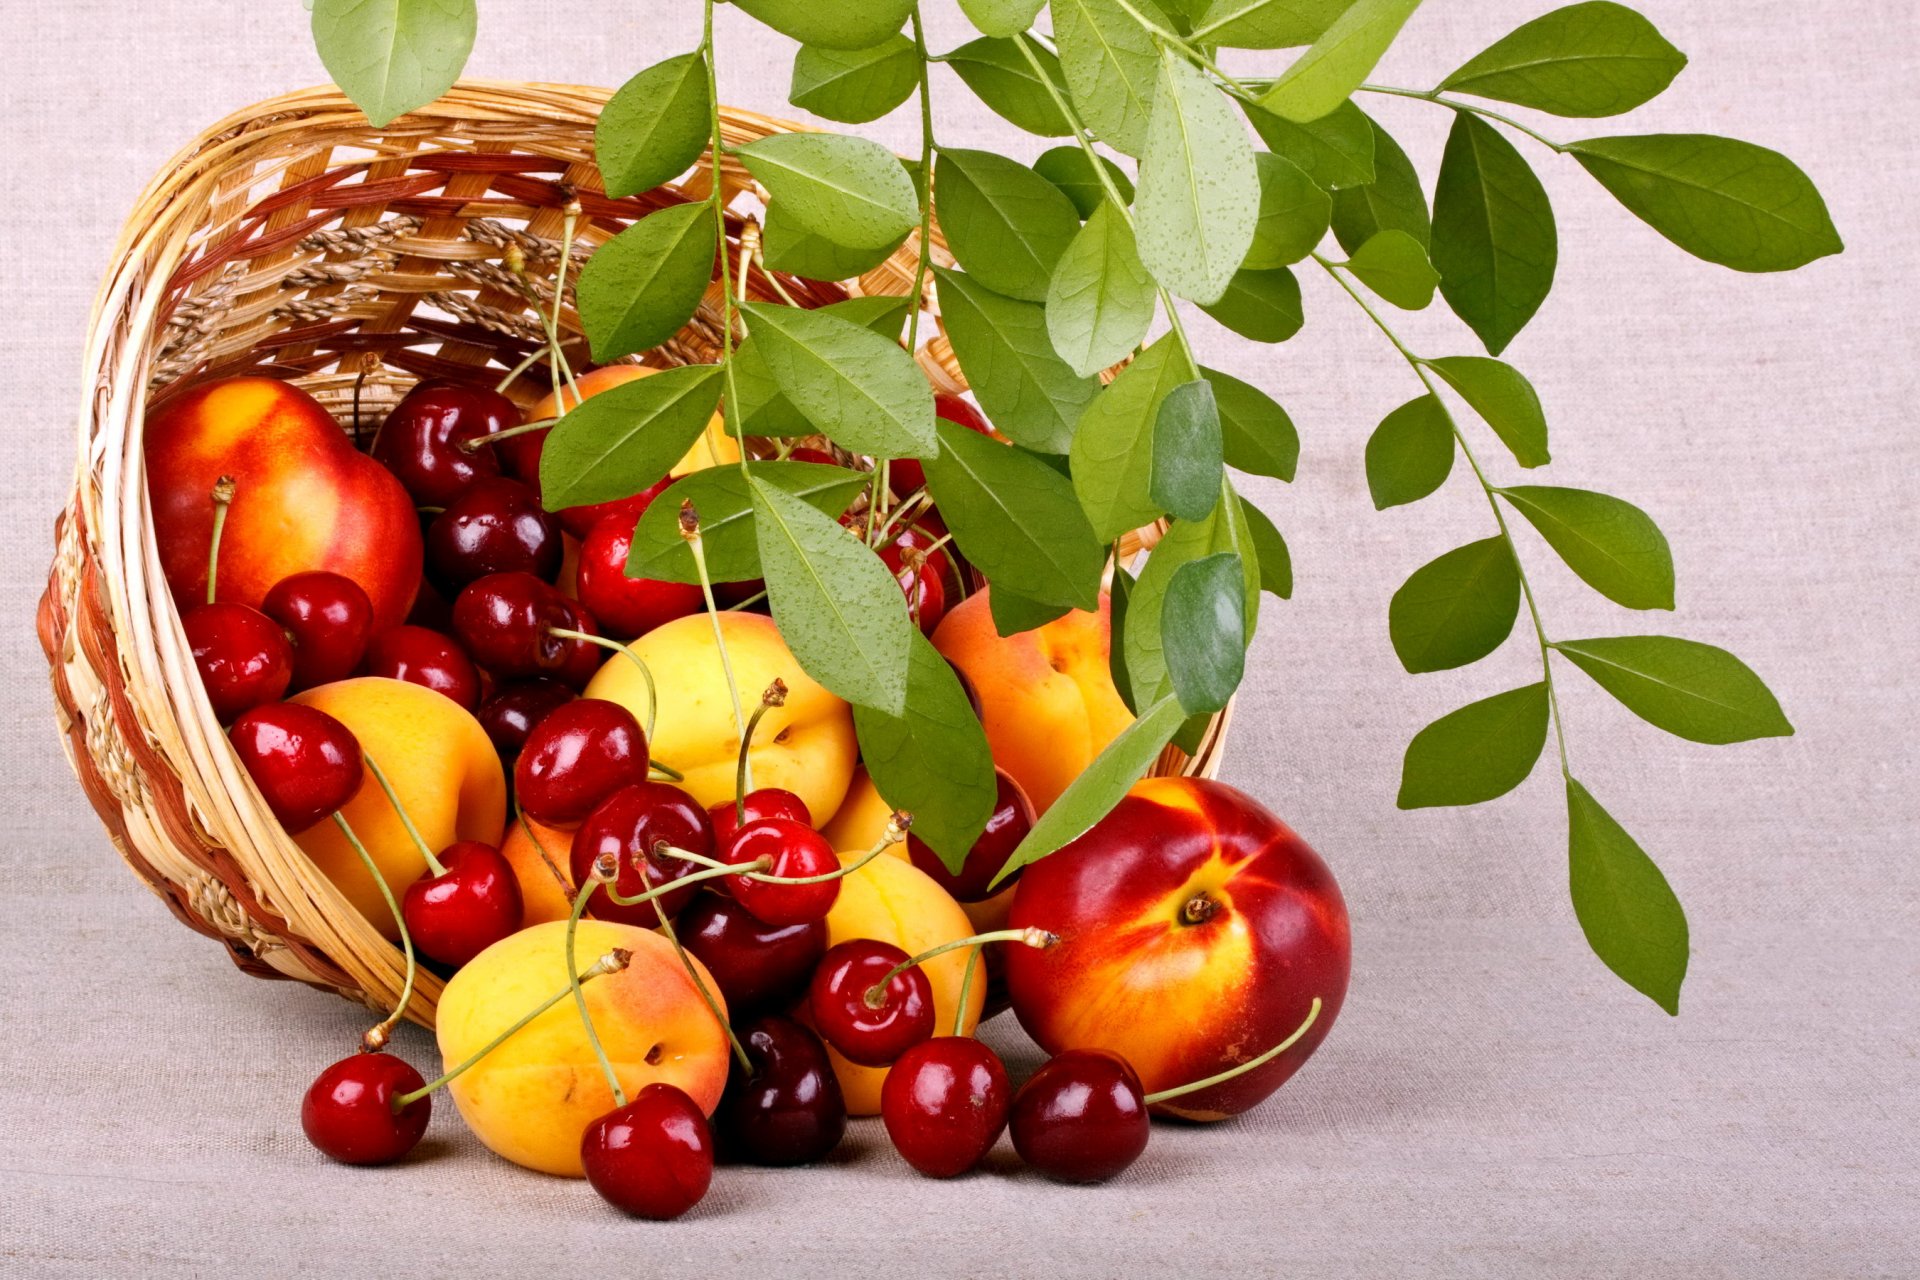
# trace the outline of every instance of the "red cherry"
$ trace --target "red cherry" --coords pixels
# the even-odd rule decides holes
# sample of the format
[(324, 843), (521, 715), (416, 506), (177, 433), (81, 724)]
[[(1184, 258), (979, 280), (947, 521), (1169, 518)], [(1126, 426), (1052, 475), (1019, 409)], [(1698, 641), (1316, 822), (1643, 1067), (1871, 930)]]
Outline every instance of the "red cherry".
[[(840, 865), (830, 843), (810, 826), (787, 818), (767, 818), (742, 826), (724, 848), (723, 859), (737, 866), (768, 858), (764, 874), (781, 877), (811, 877), (837, 871)], [(780, 884), (748, 879), (744, 876), (729, 876), (720, 881), (740, 904), (766, 924), (795, 924), (824, 918), (838, 898), (839, 878), (805, 884)]]
[(575, 698), (576, 694), (569, 686), (554, 680), (536, 679), (502, 686), (484, 701), (475, 714), (504, 760), (511, 761), (519, 754), (533, 728), (553, 710)]
[(913, 864), (936, 881), (959, 902), (967, 903), (984, 901), (1006, 887), (990, 888), (990, 883), (1034, 825), (1036, 818), (1033, 806), (1018, 782), (1007, 771), (996, 768), (996, 805), (982, 833), (970, 849), (958, 875), (948, 871), (938, 854), (913, 834), (908, 835), (908, 853)]
[(827, 465), (840, 465), (831, 453), (825, 450), (808, 446), (802, 446), (792, 449), (786, 457), (790, 461)]
[(946, 612), (946, 590), (944, 578), (945, 553), (937, 551), (930, 557), (908, 545), (904, 535), (901, 540), (883, 548), (877, 554), (894, 574), (906, 597), (910, 613), (924, 634), (931, 635)]
[(379, 634), (367, 649), (365, 670), (368, 675), (408, 681), (439, 692), (469, 711), (478, 705), (481, 693), (481, 679), (471, 660), (452, 638), (424, 627), (404, 625)]
[(529, 573), (491, 574), (463, 588), (453, 606), (453, 632), (477, 664), (505, 680), (560, 675), (575, 658), (576, 643), (551, 633), (552, 628), (570, 628), (578, 616), (566, 598), (552, 586)]
[(363, 658), (374, 626), (371, 602), (365, 590), (346, 576), (326, 571), (309, 571), (292, 575), (275, 584), (263, 601), (262, 610), (283, 628), (293, 644), (293, 688), (305, 688), (342, 679), (352, 674)]
[(514, 768), (515, 793), (525, 814), (548, 826), (560, 826), (579, 821), (620, 787), (647, 781), (648, 757), (646, 737), (634, 716), (619, 704), (599, 699), (578, 699), (554, 709), (532, 730)]
[(426, 533), (426, 565), (429, 576), (443, 591), (456, 592), (469, 583), (491, 574), (526, 571), (549, 583), (558, 575), (565, 553), (559, 523), (541, 507), (533, 489), (516, 481), (496, 477), (476, 481), (450, 503), (432, 522)]
[(1010, 1130), (1019, 1156), (1048, 1177), (1064, 1182), (1091, 1183), (1106, 1181), (1128, 1168), (1147, 1147), (1150, 1128), (1143, 1087), (1133, 1067), (1118, 1055), (1102, 1050), (1068, 1050), (1052, 1058), (1016, 1092), (1010, 1112)]
[(408, 887), (403, 900), (403, 916), (418, 948), (432, 959), (457, 968), (522, 925), (523, 900), (511, 866), (496, 847), (479, 841), (457, 841), (438, 855), (446, 873), (425, 876)]
[(975, 1168), (1006, 1129), (1012, 1091), (1005, 1067), (993, 1050), (973, 1037), (949, 1036), (927, 1040), (910, 1048), (892, 1065), (882, 1086), (881, 1109), (885, 1127), (897, 1150), (914, 1169), (930, 1177), (950, 1178)]
[[(575, 885), (585, 884), (600, 856), (611, 853), (620, 867), (613, 888), (628, 897), (672, 883), (699, 869), (693, 862), (656, 856), (653, 849), (660, 842), (707, 858), (712, 856), (714, 837), (706, 813), (687, 792), (664, 782), (638, 781), (613, 791), (587, 814), (572, 839), (570, 868)], [(601, 887), (590, 898), (589, 909), (597, 918), (652, 928), (660, 918), (652, 901), (629, 905), (616, 904)], [(698, 883), (663, 895), (658, 903), (667, 916), (674, 917), (693, 895)]]
[(791, 1018), (767, 1015), (746, 1025), (739, 1034), (753, 1068), (749, 1072), (733, 1061), (726, 1090), (713, 1119), (728, 1157), (761, 1166), (789, 1166), (817, 1162), (833, 1150), (845, 1133), (847, 1117), (843, 1096), (826, 1049), (815, 1032)]
[[(888, 973), (911, 958), (897, 946), (871, 939), (853, 939), (836, 945), (824, 956), (809, 985), (808, 1008), (814, 1024), (826, 1041), (852, 1062), (873, 1067), (891, 1064), (909, 1048), (931, 1037), (934, 1026), (934, 998), (930, 981), (919, 966), (910, 967), (887, 980)], [(885, 980), (874, 1002), (868, 997)]]
[[(961, 397), (945, 393), (936, 393), (934, 400), (936, 416), (990, 437), (994, 434), (991, 426), (977, 407)], [(903, 497), (923, 488), (925, 484), (924, 469), (918, 459), (902, 458), (891, 460), (889, 464), (889, 482), (893, 491)]]
[(740, 827), (738, 814), (740, 807), (745, 809), (745, 821), (749, 823), (766, 818), (783, 818), (811, 827), (812, 819), (805, 801), (793, 792), (778, 788), (760, 788), (747, 794), (738, 807), (733, 802), (724, 802), (709, 807), (708, 811), (718, 843), (724, 847), (732, 838)]
[[(584, 690), (610, 656), (610, 651), (590, 642), (564, 636), (563, 643), (567, 646), (565, 659), (558, 673), (558, 678), (576, 690)], [(588, 609), (577, 601), (566, 600), (570, 619), (566, 625), (567, 629), (590, 635), (601, 635), (601, 630), (595, 617)]]
[(360, 743), (344, 724), (322, 711), (296, 703), (274, 703), (241, 714), (229, 730), (229, 738), (239, 758), (271, 810), (289, 833), (297, 834), (341, 808), (357, 794), (363, 782), (364, 768)]
[(706, 1116), (687, 1094), (671, 1084), (656, 1082), (645, 1086), (628, 1103), (594, 1120), (583, 1133), (580, 1152), (588, 1181), (605, 1200), (629, 1214), (662, 1221), (678, 1217), (699, 1202), (710, 1185), (714, 1162), (713, 1145)]
[[(566, 508), (557, 513), (564, 529), (578, 538), (585, 539), (593, 529), (610, 518), (618, 517), (623, 520), (627, 529), (631, 530), (655, 497), (675, 481), (675, 477), (667, 476), (635, 495), (606, 502)], [(537, 478), (530, 482), (537, 485)]]
[(223, 602), (195, 605), (182, 615), (182, 626), (217, 720), (224, 724), (249, 709), (275, 702), (285, 694), (294, 673), (294, 653), (280, 627), (262, 612), (248, 605)]
[(418, 505), (446, 506), (477, 480), (498, 476), (503, 468), (493, 446), (463, 449), (463, 444), (518, 425), (522, 417), (511, 399), (490, 388), (471, 387), (442, 380), (419, 382), (390, 413), (376, 437), (371, 453), (397, 477)]
[(634, 532), (634, 521), (624, 514), (605, 518), (588, 533), (579, 552), (576, 587), (580, 599), (613, 637), (631, 640), (670, 620), (700, 612), (705, 603), (699, 585), (626, 576), (625, 568)]
[(403, 1060), (384, 1052), (363, 1052), (336, 1062), (322, 1071), (304, 1095), (301, 1110), (301, 1125), (309, 1141), (322, 1153), (339, 1162), (354, 1165), (380, 1165), (396, 1161), (413, 1149), (423, 1134), (431, 1115), (431, 1095), (419, 1098), (397, 1112), (392, 1108), (395, 1097), (424, 1087), (420, 1073)]
[(735, 901), (716, 893), (700, 893), (680, 915), (675, 925), (684, 948), (705, 964), (733, 1016), (780, 1006), (802, 991), (827, 946), (828, 930), (824, 919), (779, 926), (766, 924)]

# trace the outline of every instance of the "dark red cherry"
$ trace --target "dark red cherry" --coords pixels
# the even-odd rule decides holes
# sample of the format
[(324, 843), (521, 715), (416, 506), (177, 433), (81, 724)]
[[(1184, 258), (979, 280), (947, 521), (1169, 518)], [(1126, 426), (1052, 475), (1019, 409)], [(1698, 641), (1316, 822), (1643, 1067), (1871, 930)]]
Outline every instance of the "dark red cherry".
[(365, 775), (361, 748), (353, 733), (340, 721), (322, 711), (296, 703), (274, 703), (243, 713), (228, 730), (233, 748), (271, 810), (289, 833), (297, 834), (346, 805), (359, 791)]
[[(936, 416), (987, 436), (993, 436), (992, 428), (978, 408), (964, 398), (946, 393), (937, 393), (934, 398)], [(917, 459), (892, 459), (889, 464), (889, 483), (894, 492), (904, 497), (924, 487), (925, 479), (923, 467)]]
[(417, 947), (432, 959), (457, 968), (521, 926), (523, 902), (513, 869), (496, 847), (479, 841), (457, 841), (438, 855), (446, 873), (425, 876), (408, 887), (403, 900), (403, 915)]
[(996, 802), (985, 828), (970, 849), (959, 874), (949, 872), (937, 853), (914, 835), (908, 834), (908, 853), (913, 864), (935, 880), (957, 900), (964, 903), (981, 902), (1013, 883), (1011, 879), (998, 888), (988, 887), (1035, 823), (1034, 807), (1019, 784), (1007, 771), (996, 768)]
[[(586, 816), (572, 838), (570, 866), (574, 884), (584, 884), (601, 855), (612, 854), (620, 867), (614, 887), (622, 896), (631, 897), (679, 880), (701, 868), (680, 858), (656, 856), (654, 849), (659, 842), (704, 857), (711, 857), (715, 843), (707, 814), (689, 794), (665, 782), (637, 781), (620, 787), (600, 801)], [(601, 887), (591, 896), (588, 908), (596, 918), (653, 928), (660, 920), (652, 901), (628, 905), (616, 904)], [(662, 895), (658, 903), (668, 917), (676, 915), (697, 890), (697, 883)]]
[(909, 1048), (931, 1037), (934, 1026), (934, 999), (930, 981), (919, 966), (913, 966), (888, 979), (886, 975), (911, 957), (899, 947), (873, 939), (853, 939), (834, 946), (825, 954), (808, 986), (808, 1009), (815, 1026), (826, 1041), (852, 1062), (873, 1067), (891, 1064)]
[(632, 714), (619, 704), (599, 699), (578, 699), (554, 709), (533, 729), (515, 765), (514, 784), (519, 805), (530, 817), (551, 827), (578, 822), (620, 787), (648, 780), (648, 751), (644, 733)]
[(304, 1095), (301, 1110), (301, 1125), (309, 1141), (322, 1153), (339, 1162), (352, 1165), (379, 1165), (394, 1162), (410, 1152), (422, 1137), (431, 1115), (431, 1095), (419, 1098), (395, 1112), (393, 1099), (425, 1086), (420, 1073), (402, 1059), (386, 1052), (363, 1052), (336, 1062), (322, 1071)]
[(1100, 1050), (1068, 1050), (1052, 1058), (1016, 1092), (1010, 1112), (1010, 1127), (1015, 1148), (1023, 1160), (1053, 1180), (1075, 1183), (1095, 1183), (1110, 1179), (1129, 1167), (1147, 1147), (1150, 1127), (1143, 1087), (1133, 1067), (1118, 1055)]
[(726, 1158), (761, 1166), (790, 1166), (818, 1162), (835, 1148), (845, 1133), (847, 1117), (843, 1096), (826, 1050), (816, 1033), (797, 1021), (783, 1016), (764, 1016), (740, 1028), (739, 1035), (753, 1068), (750, 1073), (733, 1060), (727, 1087), (713, 1119), (718, 1138)]
[(432, 584), (423, 578), (413, 604), (404, 621), (411, 625), (417, 625), (448, 633), (452, 628), (452, 602), (450, 598), (441, 594)]
[[(814, 877), (837, 871), (841, 865), (829, 842), (809, 826), (791, 819), (775, 817), (748, 823), (736, 832), (721, 854), (726, 862), (741, 866), (764, 858), (769, 861), (762, 874), (783, 877)], [(838, 877), (805, 884), (780, 884), (748, 879), (744, 876), (729, 876), (720, 881), (739, 903), (767, 924), (794, 924), (824, 918), (838, 897)]]
[(571, 688), (557, 680), (535, 679), (502, 686), (483, 702), (475, 715), (504, 759), (510, 761), (517, 757), (533, 728), (549, 713), (577, 696)]
[(702, 1199), (710, 1184), (714, 1163), (712, 1139), (706, 1116), (690, 1096), (674, 1085), (657, 1082), (646, 1085), (626, 1104), (592, 1121), (582, 1135), (581, 1154), (587, 1180), (605, 1201), (634, 1216), (660, 1220), (678, 1218)]
[(983, 719), (984, 715), (983, 707), (977, 690), (972, 681), (960, 667), (949, 659), (947, 663), (958, 680), (976, 719)]
[(891, 1067), (882, 1086), (881, 1109), (887, 1133), (900, 1153), (914, 1169), (928, 1176), (948, 1179), (971, 1170), (984, 1158), (1006, 1127), (1011, 1097), (1010, 1079), (1000, 1058), (993, 1050), (973, 1037), (949, 1036), (930, 1039), (908, 1049)]
[(275, 584), (266, 596), (261, 609), (289, 635), (293, 648), (293, 688), (302, 689), (346, 678), (360, 665), (371, 637), (373, 622), (372, 606), (366, 591), (346, 576), (326, 571), (309, 571), (292, 575)]
[(778, 788), (760, 788), (747, 794), (739, 807), (730, 801), (711, 806), (708, 811), (713, 825), (717, 842), (724, 847), (739, 828), (738, 810), (744, 806), (746, 823), (775, 817), (787, 819), (809, 827), (814, 824), (805, 801), (793, 792)]
[(790, 451), (786, 458), (791, 461), (829, 465), (840, 465), (829, 451), (809, 446), (801, 446)]
[(192, 606), (182, 616), (182, 625), (217, 721), (225, 723), (249, 709), (276, 701), (286, 693), (294, 671), (293, 651), (280, 627), (262, 612), (247, 605), (223, 602)]
[(782, 1005), (802, 992), (827, 946), (828, 930), (824, 919), (789, 925), (768, 925), (734, 901), (717, 893), (701, 893), (681, 912), (676, 925), (682, 945), (706, 965), (734, 1017)]
[(618, 517), (630, 532), (656, 496), (674, 482), (675, 478), (668, 475), (639, 493), (626, 498), (562, 509), (558, 515), (564, 529), (583, 541), (593, 529), (610, 518)]
[(469, 583), (494, 573), (527, 572), (550, 583), (559, 572), (565, 552), (559, 522), (542, 508), (534, 491), (520, 482), (497, 477), (476, 481), (455, 499), (433, 520), (426, 533), (426, 566), (429, 576), (442, 591), (456, 592)]
[(582, 543), (578, 557), (577, 590), (580, 601), (587, 606), (610, 635), (623, 640), (633, 639), (668, 621), (703, 610), (703, 593), (698, 585), (627, 576), (625, 569), (634, 531), (634, 520), (623, 514), (605, 518), (590, 531)]
[(365, 674), (411, 682), (439, 692), (470, 711), (477, 706), (481, 695), (480, 675), (464, 651), (450, 636), (420, 626), (404, 625), (379, 634), (367, 648)]
[(576, 643), (551, 633), (553, 628), (570, 629), (578, 617), (567, 598), (549, 584), (530, 573), (491, 574), (472, 583), (461, 591), (453, 606), (452, 622), (455, 636), (477, 664), (502, 679), (523, 679), (546, 676), (558, 678), (575, 658)]
[(503, 466), (493, 447), (462, 448), (467, 443), (520, 424), (521, 415), (511, 399), (489, 388), (471, 387), (442, 380), (419, 382), (387, 416), (370, 453), (397, 477), (418, 505), (445, 507), (478, 480), (499, 476)]
[[(578, 691), (584, 690), (612, 654), (609, 650), (590, 642), (567, 636), (563, 641), (566, 646), (566, 656), (557, 674), (559, 679)], [(596, 636), (602, 632), (594, 615), (578, 601), (568, 600), (569, 621), (565, 624), (567, 629)]]

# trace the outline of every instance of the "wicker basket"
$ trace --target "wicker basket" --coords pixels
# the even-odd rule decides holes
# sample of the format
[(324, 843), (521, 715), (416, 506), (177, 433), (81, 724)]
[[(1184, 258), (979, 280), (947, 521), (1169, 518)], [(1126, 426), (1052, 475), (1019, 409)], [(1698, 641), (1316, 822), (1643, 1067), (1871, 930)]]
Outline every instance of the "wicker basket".
[[(68, 757), (122, 857), (187, 926), (221, 942), (245, 972), (301, 980), (384, 1009), (399, 995), (402, 957), (323, 877), (266, 809), (209, 710), (159, 564), (144, 482), (142, 434), (146, 405), (172, 387), (206, 377), (258, 372), (295, 381), (330, 407), (349, 430), (377, 421), (418, 377), (439, 376), (490, 381), (541, 343), (531, 301), (500, 263), (509, 244), (522, 247), (535, 280), (555, 271), (563, 207), (576, 192), (584, 210), (575, 262), (648, 211), (709, 194), (705, 166), (678, 184), (624, 200), (607, 199), (592, 159), (593, 125), (609, 91), (592, 88), (465, 81), (434, 106), (378, 129), (333, 89), (296, 92), (219, 122), (167, 164), (128, 219), (91, 319), (75, 491), (57, 523), (57, 549), (38, 619)], [(912, 239), (883, 265), (844, 286), (784, 279), (788, 291), (810, 306), (861, 293), (908, 294), (919, 247)], [(708, 305), (651, 363), (713, 360), (719, 322)], [(1227, 713), (1221, 713), (1193, 759), (1169, 747), (1155, 772), (1210, 775), (1217, 769)], [(730, 160), (722, 165), (734, 236), (747, 232), (759, 207), (750, 177)], [(965, 385), (945, 338), (935, 335), (919, 356), (936, 387), (959, 392)], [(798, 126), (726, 109), (722, 129), (734, 145)], [(441, 985), (425, 973), (407, 1015), (430, 1026)], [(775, 296), (757, 268), (747, 282), (755, 297)], [(578, 339), (578, 316), (563, 312), (562, 330)]]

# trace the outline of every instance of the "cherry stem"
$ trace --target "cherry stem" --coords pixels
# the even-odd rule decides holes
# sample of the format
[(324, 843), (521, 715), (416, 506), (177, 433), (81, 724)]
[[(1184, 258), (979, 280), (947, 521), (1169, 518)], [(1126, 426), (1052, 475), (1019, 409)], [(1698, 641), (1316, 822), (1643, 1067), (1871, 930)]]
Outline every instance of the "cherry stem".
[(661, 930), (673, 948), (694, 985), (726, 1036), (732, 1051), (743, 1069), (750, 1075), (753, 1069), (752, 1062), (734, 1031), (719, 1001), (700, 974), (691, 957), (682, 946), (674, 928), (660, 901), (655, 897), (653, 904)]
[[(715, 639), (724, 675), (732, 701), (736, 727), (741, 733), (741, 749), (744, 754), (747, 737), (746, 720), (719, 618), (711, 581), (705, 558), (697, 510), (691, 500), (684, 500), (679, 511), (680, 530), (694, 560)], [(750, 759), (746, 764), (741, 785), (751, 789), (752, 779)]]
[(441, 863), (414, 824), (384, 772), (371, 754), (362, 749), (363, 759), (425, 861), (435, 876), (447, 875), (447, 868)]
[[(839, 879), (852, 875), (902, 839), (912, 820), (910, 815), (898, 811), (889, 822), (879, 841), (856, 860), (833, 871), (810, 876), (792, 877), (767, 874), (764, 869), (771, 864), (769, 858), (761, 858), (745, 864), (725, 864), (661, 842), (654, 847), (655, 856), (674, 858), (716, 868), (724, 867), (726, 871), (760, 883), (783, 885), (810, 885)], [(709, 877), (707, 873), (695, 873), (675, 882), (679, 884)]]
[(546, 355), (546, 347), (542, 345), (537, 347), (512, 368), (495, 386), (496, 393), (504, 394), (510, 386), (536, 363)]
[[(621, 906), (631, 906), (646, 902), (654, 901), (686, 886), (738, 873), (741, 868), (724, 863), (720, 868), (713, 868), (689, 874), (630, 896), (620, 894), (611, 880), (604, 887), (610, 900)], [(768, 860), (762, 859), (746, 866), (765, 865)], [(663, 843), (656, 846), (656, 856), (662, 847), (671, 848)], [(680, 851), (674, 850), (676, 857)]]
[(878, 1009), (884, 1007), (886, 990), (893, 980), (907, 971), (941, 955), (966, 947), (974, 948), (976, 957), (980, 948), (991, 942), (1018, 942), (1037, 949), (1046, 949), (1060, 941), (1057, 935), (1042, 929), (1030, 928), (996, 930), (948, 942), (931, 948), (896, 965), (867, 991), (864, 998), (869, 1008)]
[[(883, 549), (902, 535), (894, 533), (894, 525), (910, 514), (917, 516), (919, 507), (930, 505), (930, 496), (924, 489), (916, 493), (893, 509), (882, 524), (879, 533), (882, 542), (874, 546), (876, 551)], [(911, 526), (912, 520), (907, 518), (907, 525)]]
[(764, 589), (753, 595), (726, 607), (724, 611), (732, 612), (746, 609), (767, 598), (768, 592)]
[(587, 1037), (618, 1108), (626, 1106), (627, 1098), (594, 1026), (582, 989), (575, 948), (577, 925), (593, 892), (603, 883), (598, 863), (574, 897), (564, 937), (565, 961), (570, 993), (573, 997)]
[(230, 506), (235, 496), (236, 483), (232, 476), (222, 475), (217, 480), (211, 492), (214, 511), (210, 542), (206, 597), (206, 604), (216, 603), (216, 585), (221, 541)]
[(648, 664), (627, 645), (608, 637), (596, 635), (574, 629), (555, 627), (547, 627), (548, 634), (562, 638), (585, 642), (609, 650), (623, 654), (641, 673), (647, 690), (648, 700), (648, 712), (644, 727), (646, 737), (650, 743), (654, 733), (657, 712), (657, 695), (655, 681)]
[[(397, 1113), (413, 1103), (437, 1091), (478, 1063), (536, 1019), (569, 997), (574, 989), (571, 985), (561, 989), (519, 1019), (471, 1056), (421, 1088), (396, 1096), (392, 1100), (392, 1109)], [(616, 947), (578, 975), (578, 982), (582, 986), (595, 978), (624, 970), (630, 964), (631, 952)]]
[(1315, 1023), (1322, 1007), (1322, 1000), (1316, 995), (1304, 1020), (1286, 1039), (1251, 1060), (1206, 1078), (1145, 1095), (1145, 1102), (1151, 1105), (1177, 1098), (1229, 1081), (1264, 1065), (1297, 1043)]
[(649, 760), (649, 770), (676, 782), (684, 780), (685, 775), (676, 769), (656, 760)]
[(564, 895), (570, 898), (576, 890), (567, 876), (563, 874), (523, 811), (516, 802), (515, 813), (516, 820), (556, 882)]
[(501, 441), (550, 429), (558, 424), (559, 418), (534, 420), (482, 436), (478, 436), (459, 442), (456, 447), (463, 453), (474, 454), (481, 448)]
[(749, 719), (737, 754), (736, 773), (736, 825), (744, 825), (746, 821), (744, 800), (748, 792), (748, 776), (750, 745), (760, 722), (769, 710), (784, 705), (788, 691), (784, 681), (776, 677), (763, 693), (761, 701)]
[(557, 358), (562, 362), (562, 366), (577, 406), (583, 399), (571, 368), (561, 351), (557, 336), (560, 316), (565, 293), (572, 251), (582, 207), (577, 197), (572, 197), (563, 208), (563, 227), (561, 251), (555, 281), (554, 296), (551, 315), (546, 321), (546, 327)]
[(369, 1050), (383, 1047), (392, 1029), (403, 1015), (411, 1000), (416, 981), (417, 963), (413, 943), (400, 906), (379, 867), (340, 811), (335, 811), (331, 816), (364, 865), (390, 910), (397, 926), (405, 957), (405, 977), (402, 992), (392, 1012), (380, 1023), (366, 1033), (362, 1043)]
[(969, 954), (958, 996), (953, 1033), (956, 1037), (967, 1035), (966, 1022), (970, 996), (977, 969), (981, 962), (985, 949), (981, 947), (975, 947)]

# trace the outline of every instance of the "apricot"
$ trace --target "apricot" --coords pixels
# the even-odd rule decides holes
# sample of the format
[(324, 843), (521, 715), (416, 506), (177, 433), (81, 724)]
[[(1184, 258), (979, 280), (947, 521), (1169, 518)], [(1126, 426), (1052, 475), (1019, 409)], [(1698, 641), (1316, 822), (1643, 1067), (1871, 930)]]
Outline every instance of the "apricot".
[[(669, 473), (676, 477), (711, 466), (737, 464), (740, 454), (737, 440), (726, 431), (723, 416), (717, 411), (711, 418), (703, 434)], [(590, 398), (602, 392), (661, 371), (645, 365), (621, 364), (595, 369), (577, 378), (581, 398)], [(550, 393), (528, 411), (527, 421), (536, 421), (562, 416), (562, 403), (557, 395)], [(574, 407), (575, 403), (570, 388), (566, 394), (565, 408)]]
[[(647, 1084), (665, 1082), (681, 1088), (705, 1113), (717, 1106), (729, 1072), (729, 1041), (669, 942), (652, 931), (625, 924), (589, 920), (579, 923), (573, 951), (582, 971), (615, 947), (632, 952), (627, 969), (592, 980), (582, 988), (596, 1032), (622, 1088), (631, 1097)], [(547, 1010), (447, 1086), (464, 1121), (488, 1148), (516, 1164), (554, 1175), (581, 1177), (580, 1139), (587, 1125), (615, 1107), (614, 1098), (588, 1039), (575, 1002), (567, 999)], [(462, 1062), (566, 985), (565, 921), (539, 924), (503, 939), (469, 962), (450, 979), (437, 1008), (437, 1041), (447, 1070)], [(695, 959), (700, 977), (719, 998), (710, 976)]]
[[(803, 672), (771, 618), (753, 613), (723, 612), (718, 615), (745, 714), (751, 716), (763, 690), (779, 677), (789, 689), (784, 706), (768, 710), (757, 729), (751, 752), (754, 785), (791, 790), (805, 802), (816, 826), (832, 818), (841, 806), (855, 768), (857, 745), (850, 707)], [(630, 647), (651, 669), (658, 689), (657, 723), (650, 744), (651, 757), (685, 774), (679, 785), (706, 807), (733, 800), (739, 732), (710, 617), (703, 612), (667, 622), (635, 640)], [(645, 724), (648, 692), (638, 669), (617, 653), (605, 662), (583, 695), (619, 702)]]
[[(359, 677), (312, 688), (289, 700), (326, 712), (346, 725), (383, 770), (423, 839), (436, 851), (463, 839), (499, 845), (505, 820), (506, 790), (503, 771), (492, 743), (473, 715), (444, 695), (420, 685), (382, 677)], [(342, 810), (397, 898), (426, 871), (425, 860), (369, 770), (358, 793)], [(397, 926), (375, 882), (336, 824), (325, 820), (294, 837), (313, 862), (375, 927), (390, 939), (398, 938)]]
[(574, 889), (569, 876), (572, 832), (544, 825), (530, 819), (509, 818), (501, 852), (513, 871), (520, 890), (523, 905), (522, 928), (569, 917)]
[[(883, 833), (892, 814), (891, 809), (879, 793), (863, 765), (856, 768), (843, 801), (830, 820), (819, 826), (822, 834), (835, 849), (853, 851), (870, 849)], [(889, 852), (906, 858), (906, 844), (899, 842), (890, 847)]]
[(1133, 719), (1113, 684), (1109, 665), (1110, 629), (1108, 596), (1102, 595), (1097, 611), (1073, 611), (1039, 628), (1007, 637), (998, 636), (991, 616), (988, 590), (982, 590), (951, 609), (931, 638), (936, 648), (962, 671), (976, 689), (994, 762), (1018, 781), (1041, 814)]

